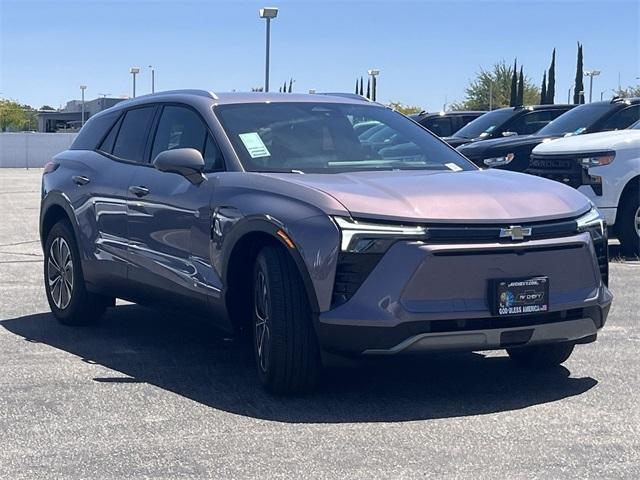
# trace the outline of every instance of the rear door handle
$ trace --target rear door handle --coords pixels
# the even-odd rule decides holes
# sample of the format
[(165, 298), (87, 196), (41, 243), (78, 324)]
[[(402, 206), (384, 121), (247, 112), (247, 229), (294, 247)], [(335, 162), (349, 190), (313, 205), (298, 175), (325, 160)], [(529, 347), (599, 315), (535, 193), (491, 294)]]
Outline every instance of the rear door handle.
[(72, 179), (75, 184), (80, 186), (88, 184), (90, 181), (89, 177), (78, 175), (74, 176), (73, 175)]
[(149, 190), (147, 187), (141, 186), (130, 186), (129, 188), (129, 192), (137, 196), (137, 197), (141, 197), (145, 196), (149, 194)]

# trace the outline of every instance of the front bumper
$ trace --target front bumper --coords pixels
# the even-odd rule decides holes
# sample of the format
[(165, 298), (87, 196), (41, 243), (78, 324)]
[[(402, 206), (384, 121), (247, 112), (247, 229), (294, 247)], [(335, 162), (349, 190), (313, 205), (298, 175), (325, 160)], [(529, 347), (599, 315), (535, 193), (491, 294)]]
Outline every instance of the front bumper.
[[(418, 242), (400, 242), (391, 247), (351, 299), (342, 305), (319, 315), (316, 323), (319, 341), (323, 349), (334, 353), (375, 355), (422, 351), (498, 349), (518, 345), (564, 341), (585, 341), (593, 339), (598, 329), (604, 325), (613, 296), (602, 282), (592, 242), (588, 234), (579, 234), (571, 237), (536, 240), (514, 244), (451, 244), (431, 245)], [(488, 290), (489, 280), (499, 278), (522, 278), (539, 275), (548, 275), (550, 284), (549, 313), (525, 316), (494, 317), (489, 307)]]

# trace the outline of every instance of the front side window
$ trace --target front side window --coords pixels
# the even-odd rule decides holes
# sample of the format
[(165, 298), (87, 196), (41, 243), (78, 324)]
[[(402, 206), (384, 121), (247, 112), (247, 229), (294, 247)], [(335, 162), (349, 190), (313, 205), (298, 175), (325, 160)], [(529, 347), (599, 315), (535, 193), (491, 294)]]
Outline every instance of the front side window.
[[(300, 102), (285, 102), (281, 103), (257, 103), (222, 105), (214, 109), (245, 169), (249, 171), (321, 173), (406, 169), (459, 171), (472, 170), (476, 168), (462, 156), (403, 115), (386, 108), (370, 105)], [(353, 126), (363, 122), (379, 122), (380, 126), (369, 136), (358, 135)]]
[(423, 126), (428, 129), (436, 135), (440, 137), (450, 136), (453, 132), (452, 117), (432, 117), (422, 122)]
[(148, 132), (155, 113), (155, 106), (150, 106), (127, 111), (118, 132), (113, 149), (113, 155), (119, 158), (136, 162), (144, 162), (144, 151), (146, 144)]

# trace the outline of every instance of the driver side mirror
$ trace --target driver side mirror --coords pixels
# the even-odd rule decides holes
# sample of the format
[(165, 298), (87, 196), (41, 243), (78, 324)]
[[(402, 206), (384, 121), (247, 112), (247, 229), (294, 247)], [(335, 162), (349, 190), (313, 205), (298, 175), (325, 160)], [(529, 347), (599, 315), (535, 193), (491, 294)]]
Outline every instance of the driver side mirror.
[(192, 183), (197, 185), (203, 182), (207, 178), (203, 175), (204, 165), (204, 160), (201, 153), (197, 150), (192, 148), (177, 148), (170, 150), (166, 150), (158, 154), (153, 161), (153, 166), (158, 170), (164, 172), (175, 173), (183, 176)]
[(511, 131), (504, 131), (503, 133), (502, 131), (502, 136), (505, 137), (517, 136), (518, 134), (517, 132)]

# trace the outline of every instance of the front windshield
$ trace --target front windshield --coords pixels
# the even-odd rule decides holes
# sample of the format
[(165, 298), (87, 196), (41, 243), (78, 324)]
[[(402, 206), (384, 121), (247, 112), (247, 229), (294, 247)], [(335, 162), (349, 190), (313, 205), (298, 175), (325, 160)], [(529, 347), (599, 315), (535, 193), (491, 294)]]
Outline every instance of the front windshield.
[(640, 130), (640, 121), (637, 122), (628, 128), (633, 129)]
[(574, 108), (556, 118), (547, 125), (538, 131), (537, 135), (544, 136), (561, 136), (579, 134), (584, 132), (607, 112), (611, 109), (609, 104), (597, 103), (599, 104), (585, 104)]
[(455, 133), (454, 136), (467, 139), (471, 139), (479, 137), (485, 134), (485, 136), (489, 134), (497, 128), (501, 126), (514, 115), (514, 110), (510, 108), (505, 108), (491, 111), (482, 115), (469, 123)]
[[(373, 105), (301, 102), (222, 104), (213, 108), (246, 171), (310, 173), (335, 173), (349, 171), (399, 170), (407, 169), (460, 171), (477, 169), (470, 162), (417, 124), (404, 116), (389, 109)], [(380, 122), (371, 136), (359, 135), (354, 127), (363, 122)]]

